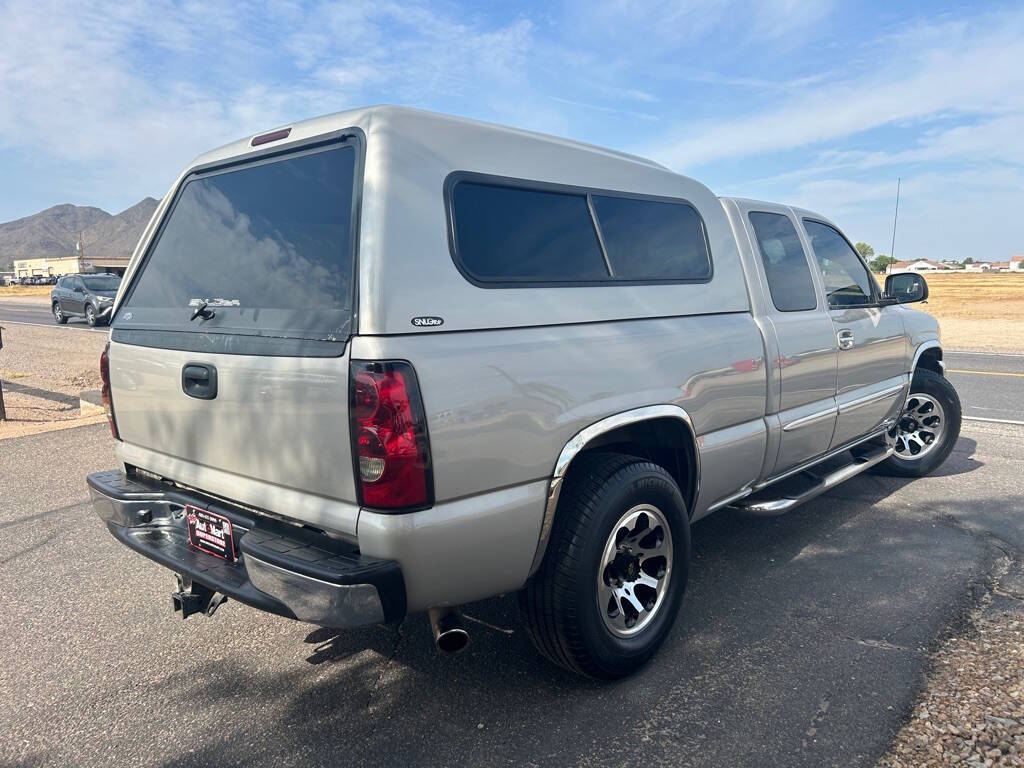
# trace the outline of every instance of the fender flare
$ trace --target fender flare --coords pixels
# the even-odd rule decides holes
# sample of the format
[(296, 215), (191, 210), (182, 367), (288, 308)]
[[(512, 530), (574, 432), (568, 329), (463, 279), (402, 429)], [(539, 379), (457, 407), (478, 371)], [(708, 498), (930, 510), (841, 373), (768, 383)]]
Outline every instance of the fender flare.
[(547, 498), (537, 547), (529, 573), (531, 577), (540, 566), (548, 545), (563, 481), (573, 460), (583, 451), (587, 444), (604, 434), (624, 426), (661, 418), (676, 418), (684, 423), (693, 441), (696, 470), (694, 481), (694, 499), (699, 496), (701, 465), (699, 446), (691, 417), (682, 407), (670, 404), (660, 404), (641, 407), (611, 415), (584, 428), (571, 438), (561, 450), (549, 482)]
[(916, 369), (920, 359), (925, 351), (932, 349), (938, 349), (942, 351), (941, 341), (933, 339), (921, 343), (917, 348), (909, 372), (912, 377)]

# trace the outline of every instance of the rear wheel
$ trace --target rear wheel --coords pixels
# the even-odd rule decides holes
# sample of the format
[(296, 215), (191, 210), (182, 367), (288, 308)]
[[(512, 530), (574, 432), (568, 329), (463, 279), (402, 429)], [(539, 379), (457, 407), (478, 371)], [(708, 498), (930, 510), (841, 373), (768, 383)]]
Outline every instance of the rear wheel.
[(52, 305), (52, 311), (56, 324), (66, 324), (68, 320), (67, 316), (63, 312), (59, 303), (55, 301)]
[(547, 551), (540, 568), (520, 594), (521, 613), (533, 643), (544, 656), (568, 670), (593, 677), (611, 679), (626, 676), (648, 661), (668, 634), (676, 618), (687, 582), (690, 540), (687, 510), (678, 486), (666, 470), (652, 462), (617, 454), (585, 454), (575, 461), (562, 492)]
[(87, 324), (91, 327), (95, 327), (97, 324), (97, 317), (95, 308), (91, 304), (87, 304), (85, 308), (85, 317)]
[(898, 420), (890, 434), (895, 437), (895, 453), (876, 468), (882, 474), (906, 477), (920, 477), (930, 473), (945, 461), (958, 439), (962, 420), (961, 405), (957, 392), (950, 382), (942, 376), (928, 369), (919, 369), (914, 373), (910, 395)]

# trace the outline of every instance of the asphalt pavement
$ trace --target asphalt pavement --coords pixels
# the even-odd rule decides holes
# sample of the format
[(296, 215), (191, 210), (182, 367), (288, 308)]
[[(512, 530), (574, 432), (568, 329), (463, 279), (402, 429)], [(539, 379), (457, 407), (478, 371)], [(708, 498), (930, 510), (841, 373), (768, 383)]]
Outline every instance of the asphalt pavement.
[(593, 683), (560, 671), (535, 655), (516, 618), (514, 598), (504, 597), (467, 606), (473, 642), (465, 653), (449, 659), (435, 655), (425, 617), (413, 616), (400, 625), (340, 633), (274, 617), (230, 602), (213, 616), (181, 620), (170, 610), (171, 574), (116, 543), (86, 504), (85, 474), (115, 466), (110, 435), (103, 425), (0, 441), (0, 586), (4, 595), (0, 640), (0, 765), (163, 766), (476, 765), (870, 766), (884, 751), (911, 707), (928, 665), (928, 650), (946, 633), (959, 630), (969, 610), (1002, 573), (1013, 577), (1024, 540), (1021, 510), (1024, 427), (967, 421), (956, 450), (936, 475), (913, 482), (865, 474), (783, 517), (757, 520), (722, 511), (695, 525), (692, 578), (676, 628), (654, 661), (634, 677), (614, 684)]
[(944, 355), (947, 375), (960, 394), (966, 418), (977, 419), (1010, 420), (1024, 425), (1024, 354), (1002, 354), (947, 351)]
[(43, 325), (53, 327), (99, 333), (107, 333), (105, 328), (89, 328), (83, 318), (70, 318), (65, 326), (58, 326), (55, 322), (50, 310), (47, 297), (23, 297), (0, 299), (0, 325), (17, 324)]

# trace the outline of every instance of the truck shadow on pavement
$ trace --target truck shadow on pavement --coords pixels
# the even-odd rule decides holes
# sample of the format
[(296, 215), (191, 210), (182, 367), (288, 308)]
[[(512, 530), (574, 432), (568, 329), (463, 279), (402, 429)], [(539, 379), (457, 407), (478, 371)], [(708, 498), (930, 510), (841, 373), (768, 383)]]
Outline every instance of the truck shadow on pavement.
[[(251, 659), (224, 654), (216, 660), (194, 661), (163, 678), (150, 694), (172, 702), (174, 710), (195, 720), (194, 742), (165, 765), (450, 765), (670, 763), (676, 765), (871, 765), (882, 754), (911, 705), (935, 637), (967, 611), (985, 582), (999, 553), (927, 509), (928, 489), (913, 493), (904, 479), (864, 475), (781, 518), (751, 518), (724, 511), (695, 524), (689, 588), (677, 626), (654, 661), (633, 677), (614, 684), (576, 678), (538, 658), (522, 630), (512, 595), (465, 606), (473, 641), (465, 653), (448, 659), (435, 654), (426, 617), (414, 616), (397, 625), (345, 632), (297, 627), (289, 636), (299, 641), (293, 658)], [(962, 439), (947, 464), (946, 475), (965, 474), (983, 466), (971, 458), (974, 441)], [(945, 499), (943, 504), (967, 509), (979, 501)], [(999, 497), (984, 503), (1006, 506), (1014, 500)]]

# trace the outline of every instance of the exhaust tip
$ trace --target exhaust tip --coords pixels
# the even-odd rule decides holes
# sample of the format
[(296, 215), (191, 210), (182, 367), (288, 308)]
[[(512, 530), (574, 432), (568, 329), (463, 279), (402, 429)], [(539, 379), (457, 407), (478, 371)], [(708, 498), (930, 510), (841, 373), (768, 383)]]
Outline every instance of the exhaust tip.
[(435, 639), (435, 644), (438, 651), (447, 655), (453, 655), (465, 649), (469, 642), (469, 635), (467, 631), (460, 627), (441, 632)]
[(428, 613), (436, 649), (441, 653), (448, 655), (454, 655), (465, 649), (469, 642), (469, 634), (463, 625), (461, 615), (456, 609), (448, 608), (431, 608)]

